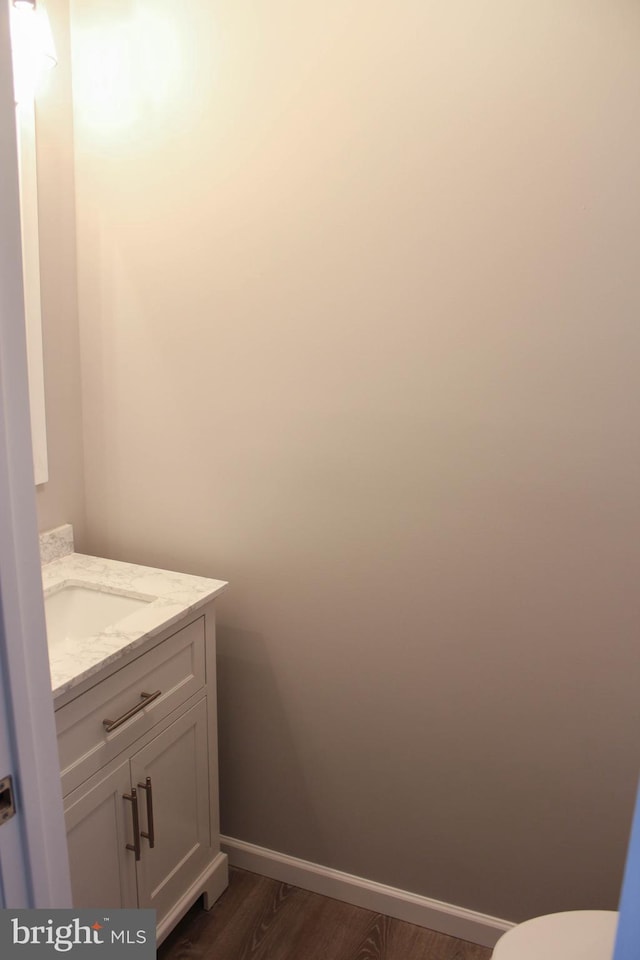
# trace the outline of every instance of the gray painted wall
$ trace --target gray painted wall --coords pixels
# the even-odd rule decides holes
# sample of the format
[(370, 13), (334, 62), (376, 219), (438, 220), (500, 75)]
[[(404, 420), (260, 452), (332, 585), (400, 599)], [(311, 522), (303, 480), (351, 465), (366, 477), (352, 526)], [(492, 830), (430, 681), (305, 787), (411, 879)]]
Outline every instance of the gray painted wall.
[(555, 910), (616, 905), (638, 766), (638, 388), (640, 13), (636, 3), (401, 0), (397, 3), (203, 2), (137, 1), (73, 0), (78, 265), (89, 551), (232, 580), (220, 610), (221, 779), (223, 830), (229, 835), (382, 882), (513, 920)]

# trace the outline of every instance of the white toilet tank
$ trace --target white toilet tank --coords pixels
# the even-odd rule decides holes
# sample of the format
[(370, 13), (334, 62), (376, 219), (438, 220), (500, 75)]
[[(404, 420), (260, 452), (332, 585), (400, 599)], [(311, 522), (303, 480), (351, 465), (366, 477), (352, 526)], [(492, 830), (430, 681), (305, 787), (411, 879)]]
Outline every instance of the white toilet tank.
[(594, 910), (565, 912), (538, 917), (520, 924), (502, 936), (496, 945), (492, 956), (493, 960), (612, 960), (618, 915), (617, 911), (602, 911)]

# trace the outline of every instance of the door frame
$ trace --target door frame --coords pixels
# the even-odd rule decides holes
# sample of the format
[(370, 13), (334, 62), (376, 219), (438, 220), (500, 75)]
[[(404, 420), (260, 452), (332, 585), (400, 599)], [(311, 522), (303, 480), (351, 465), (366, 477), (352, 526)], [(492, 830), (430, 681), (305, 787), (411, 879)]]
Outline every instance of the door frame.
[(30, 423), (20, 227), (18, 166), (9, 23), (9, 3), (0, 1), (0, 723), (4, 729), (0, 741), (0, 761), (9, 764), (0, 770), (0, 777), (12, 775), (15, 789), (16, 815), (0, 827), (0, 891), (6, 907), (67, 907), (71, 905), (69, 874), (43, 604)]

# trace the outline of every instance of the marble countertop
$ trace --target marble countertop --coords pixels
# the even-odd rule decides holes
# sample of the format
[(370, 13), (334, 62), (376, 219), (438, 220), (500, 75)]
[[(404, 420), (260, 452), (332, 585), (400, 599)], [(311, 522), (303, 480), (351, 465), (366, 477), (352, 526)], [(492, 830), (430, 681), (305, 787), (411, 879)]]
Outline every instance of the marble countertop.
[[(148, 600), (144, 606), (97, 634), (80, 639), (68, 637), (57, 641), (49, 650), (52, 691), (55, 699), (120, 658), (130, 653), (189, 614), (203, 606), (225, 589), (227, 582), (69, 552), (59, 556), (49, 542), (44, 547), (42, 573), (45, 597), (69, 585), (97, 588), (102, 591)], [(64, 527), (51, 532), (64, 544), (63, 550), (69, 548), (69, 537), (60, 534)]]

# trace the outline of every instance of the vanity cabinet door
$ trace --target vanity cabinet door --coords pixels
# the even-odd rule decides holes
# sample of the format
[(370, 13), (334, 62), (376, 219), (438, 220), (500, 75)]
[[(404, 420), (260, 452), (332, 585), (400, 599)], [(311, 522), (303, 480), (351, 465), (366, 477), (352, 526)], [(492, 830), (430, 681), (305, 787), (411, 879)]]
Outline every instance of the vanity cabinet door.
[(138, 903), (134, 852), (127, 849), (127, 844), (133, 844), (133, 827), (131, 803), (123, 797), (130, 792), (130, 767), (128, 759), (110, 765), (66, 797), (64, 803), (74, 908), (136, 908)]
[(143, 835), (141, 860), (137, 863), (139, 907), (155, 908), (158, 924), (211, 862), (210, 808), (208, 762), (207, 702), (203, 699), (131, 757), (131, 785), (137, 788), (140, 814), (140, 828), (143, 833), (150, 833), (147, 801), (150, 785), (153, 820), (154, 847)]

